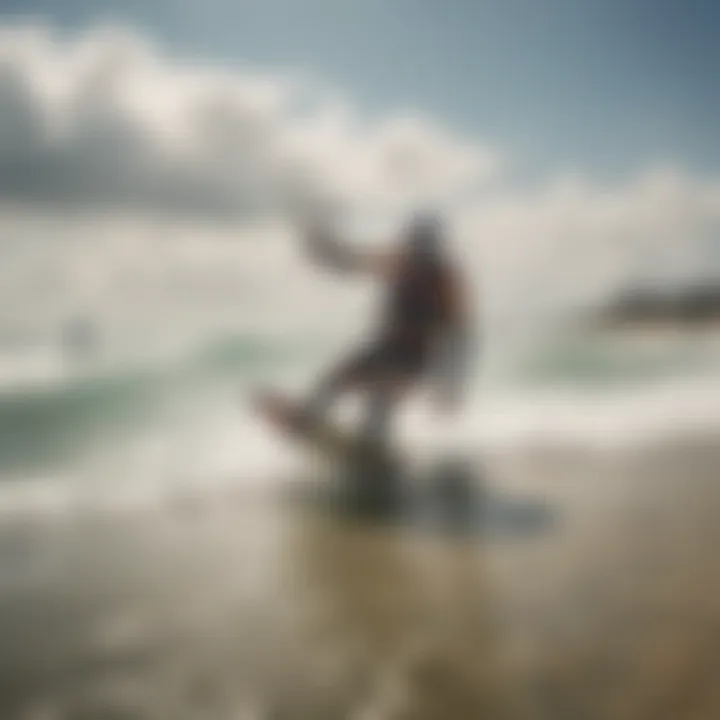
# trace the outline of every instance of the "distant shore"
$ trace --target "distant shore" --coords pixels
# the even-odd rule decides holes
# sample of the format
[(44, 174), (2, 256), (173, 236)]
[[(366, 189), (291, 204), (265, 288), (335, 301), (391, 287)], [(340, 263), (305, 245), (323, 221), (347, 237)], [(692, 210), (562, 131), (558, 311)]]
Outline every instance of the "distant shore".
[(592, 312), (589, 319), (593, 327), (604, 329), (655, 329), (666, 330), (692, 328), (705, 329), (714, 329), (720, 326), (720, 284), (712, 283), (677, 289), (651, 289), (633, 288), (624, 292), (601, 308)]

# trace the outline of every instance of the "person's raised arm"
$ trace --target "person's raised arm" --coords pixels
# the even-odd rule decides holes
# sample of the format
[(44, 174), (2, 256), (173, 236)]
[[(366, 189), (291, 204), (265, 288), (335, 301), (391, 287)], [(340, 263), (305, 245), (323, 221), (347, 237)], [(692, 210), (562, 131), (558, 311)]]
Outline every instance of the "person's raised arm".
[(395, 271), (399, 258), (398, 254), (392, 251), (375, 249), (362, 249), (341, 240), (329, 228), (313, 224), (305, 230), (305, 246), (308, 256), (319, 265), (335, 272), (348, 273), (361, 273), (381, 277), (387, 277)]

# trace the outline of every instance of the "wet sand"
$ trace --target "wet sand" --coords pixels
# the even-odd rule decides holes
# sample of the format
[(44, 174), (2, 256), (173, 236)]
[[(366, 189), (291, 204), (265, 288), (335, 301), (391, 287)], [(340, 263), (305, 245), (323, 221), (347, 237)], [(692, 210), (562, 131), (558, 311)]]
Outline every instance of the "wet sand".
[(112, 513), (88, 507), (57, 515), (0, 515), (0, 713), (2, 720), (106, 719), (229, 720), (249, 719), (336, 720), (485, 718), (698, 720), (720, 718), (720, 567), (715, 556), (720, 534), (720, 452), (713, 437), (668, 440), (638, 452), (545, 451), (485, 459), (487, 485), (509, 497), (541, 496), (555, 509), (553, 524), (533, 533), (439, 533), (426, 528), (352, 520), (332, 512), (242, 490), (210, 496), (179, 496), (162, 507)]

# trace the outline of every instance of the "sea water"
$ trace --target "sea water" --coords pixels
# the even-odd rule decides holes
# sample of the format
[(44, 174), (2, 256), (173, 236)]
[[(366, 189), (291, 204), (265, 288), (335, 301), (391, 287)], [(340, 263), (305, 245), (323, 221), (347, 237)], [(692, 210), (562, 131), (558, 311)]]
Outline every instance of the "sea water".
[[(34, 362), (7, 353), (0, 404), (0, 701), (2, 718), (286, 718), (607, 717), (683, 717), (682, 683), (693, 682), (698, 717), (711, 717), (718, 708), (707, 641), (719, 619), (715, 555), (720, 494), (716, 490), (720, 343), (711, 335), (676, 334), (562, 338), (507, 353), (490, 347), (481, 358), (462, 413), (453, 423), (434, 415), (427, 392), (404, 407), (395, 429), (397, 442), (422, 468), (451, 449), (471, 459), (490, 491), (518, 502), (540, 498), (552, 509), (551, 521), (530, 533), (444, 534), (422, 524), (370, 523), (288, 501), (276, 490), (317, 473), (311, 458), (261, 425), (248, 409), (248, 392), (259, 382), (300, 394), (338, 349), (321, 338), (236, 335), (188, 345), (178, 352), (147, 358), (140, 351), (76, 365), (41, 348)], [(356, 408), (340, 407), (340, 421), (352, 422)], [(660, 691), (670, 693), (672, 702), (655, 703)]]

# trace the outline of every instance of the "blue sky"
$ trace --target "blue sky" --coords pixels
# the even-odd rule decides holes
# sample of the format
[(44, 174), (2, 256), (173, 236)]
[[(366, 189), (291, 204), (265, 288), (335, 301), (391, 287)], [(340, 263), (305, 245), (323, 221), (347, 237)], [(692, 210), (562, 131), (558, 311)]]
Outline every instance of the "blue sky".
[(208, 0), (0, 0), (3, 17), (23, 20), (37, 15), (70, 29), (112, 20), (137, 28), (183, 57), (264, 69), (303, 68), (348, 95), (362, 112), (372, 115), (411, 109), (426, 113), (446, 127), (503, 149), (522, 176), (562, 169), (579, 169), (601, 179), (627, 175), (642, 167), (667, 161), (701, 174), (720, 171), (720, 81), (720, 3), (707, 0), (411, 0)]

